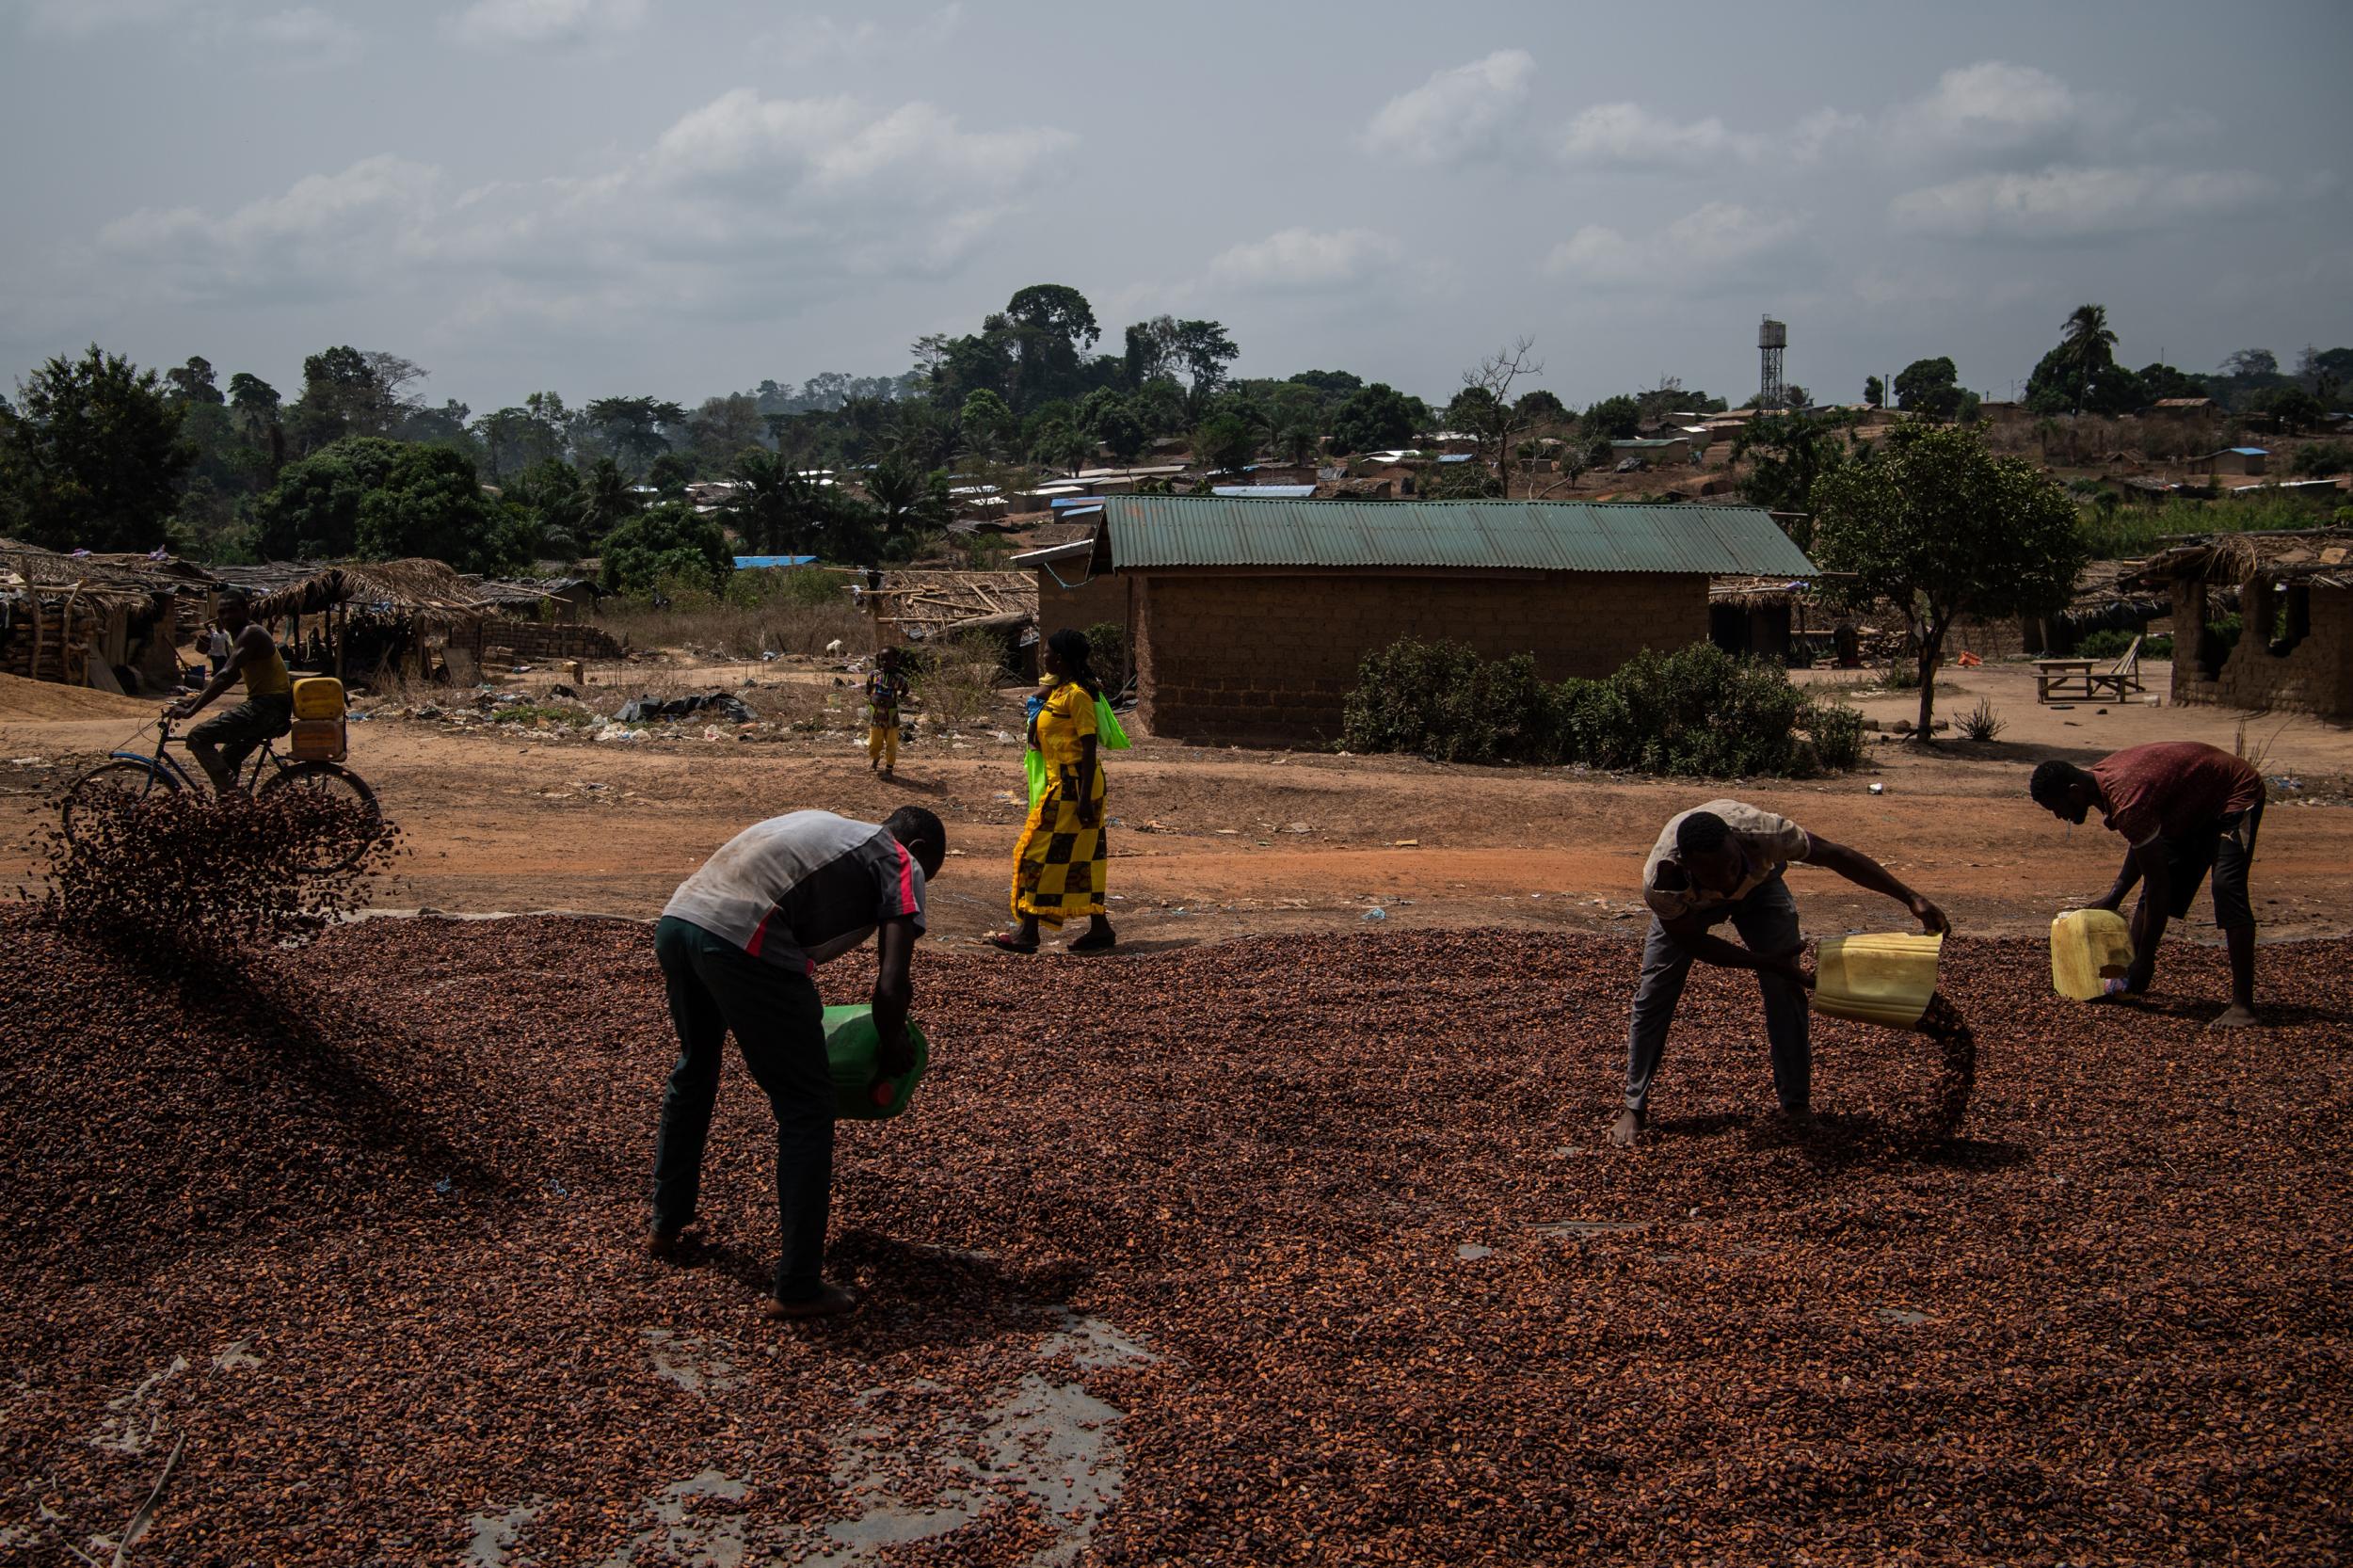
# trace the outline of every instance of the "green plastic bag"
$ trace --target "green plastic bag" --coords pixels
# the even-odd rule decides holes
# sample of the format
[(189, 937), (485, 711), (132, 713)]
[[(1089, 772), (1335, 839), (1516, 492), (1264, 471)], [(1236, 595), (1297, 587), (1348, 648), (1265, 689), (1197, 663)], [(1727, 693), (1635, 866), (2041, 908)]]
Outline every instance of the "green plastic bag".
[(1049, 782), (1049, 771), (1039, 750), (1032, 748), (1025, 751), (1024, 763), (1028, 783), (1028, 796), (1031, 808), (1035, 808)]
[(894, 1080), (881, 1078), (878, 1062), (878, 1033), (872, 1022), (871, 1006), (826, 1006), (823, 1020), (829, 1065), (836, 1092), (836, 1119), (876, 1120), (893, 1118), (907, 1107), (917, 1083), (928, 1067), (928, 1041), (911, 1017), (906, 1026), (913, 1048), (913, 1068), (904, 1076)]
[(1096, 699), (1098, 744), (1101, 749), (1119, 750), (1129, 749), (1131, 743), (1121, 726), (1107, 698), (1098, 693)]

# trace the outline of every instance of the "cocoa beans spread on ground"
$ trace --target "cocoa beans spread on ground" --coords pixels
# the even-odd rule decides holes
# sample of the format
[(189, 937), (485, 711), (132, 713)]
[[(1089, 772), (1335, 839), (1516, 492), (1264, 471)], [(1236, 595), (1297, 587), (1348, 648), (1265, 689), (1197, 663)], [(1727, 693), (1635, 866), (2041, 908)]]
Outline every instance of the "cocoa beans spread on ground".
[[(1486, 932), (1289, 937), (1093, 961), (920, 951), (917, 1012), (935, 1044), (934, 1071), (905, 1118), (840, 1128), (832, 1268), (867, 1296), (854, 1317), (812, 1327), (761, 1323), (754, 1310), (775, 1247), (772, 1123), (739, 1064), (723, 1084), (693, 1266), (653, 1264), (637, 1250), (659, 1095), (674, 1047), (646, 930), (566, 920), (369, 921), (172, 970), (21, 909), (0, 922), (1, 1313), (0, 1557), (102, 1560), (185, 1439), (134, 1562), (320, 1564), (753, 1560), (838, 1548), (901, 1562), (2323, 1562), (2344, 1552), (2352, 1454), (2345, 1136), (2353, 1069), (2341, 1001), (2353, 942), (2267, 947), (2261, 975), (2276, 1029), (2208, 1034), (2227, 984), (2218, 953), (2169, 943), (2157, 1002), (2130, 1012), (2057, 1001), (2033, 943), (1954, 941), (1934, 1036), (1817, 1020), (1816, 1129), (1778, 1133), (1754, 983), (1702, 968), (1684, 998), (1642, 1148), (1609, 1150), (1636, 950), (1620, 939)], [(823, 972), (828, 1000), (858, 1000), (872, 974), (857, 958)]]

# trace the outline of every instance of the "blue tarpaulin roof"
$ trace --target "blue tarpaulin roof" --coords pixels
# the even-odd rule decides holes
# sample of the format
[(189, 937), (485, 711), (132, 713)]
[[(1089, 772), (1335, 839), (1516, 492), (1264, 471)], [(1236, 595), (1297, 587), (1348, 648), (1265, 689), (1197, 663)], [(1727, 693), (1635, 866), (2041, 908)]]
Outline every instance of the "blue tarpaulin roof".
[(740, 555), (732, 558), (736, 569), (755, 569), (802, 567), (814, 564), (818, 558), (814, 555)]
[(1049, 507), (1058, 510), (1073, 507), (1100, 505), (1102, 498), (1098, 496), (1075, 496), (1073, 497), (1056, 497), (1049, 500)]
[(1225, 497), (1246, 497), (1265, 499), (1305, 499), (1314, 496), (1316, 487), (1312, 485), (1266, 485), (1215, 486), (1212, 490), (1215, 495)]

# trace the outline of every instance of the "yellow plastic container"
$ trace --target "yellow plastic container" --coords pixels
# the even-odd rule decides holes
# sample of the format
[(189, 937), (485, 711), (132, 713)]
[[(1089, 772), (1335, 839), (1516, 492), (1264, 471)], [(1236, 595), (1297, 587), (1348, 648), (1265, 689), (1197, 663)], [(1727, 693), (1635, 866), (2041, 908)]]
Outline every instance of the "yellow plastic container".
[(295, 720), (289, 733), (289, 751), (296, 760), (342, 761), (346, 752), (345, 722), (342, 717)]
[(1943, 936), (1937, 935), (1871, 934), (1822, 939), (1817, 946), (1814, 1009), (1825, 1014), (1903, 1030), (1915, 1026), (1936, 988)]
[(2064, 912), (2051, 923), (2052, 984), (2059, 996), (2087, 1002), (2103, 995), (2105, 981), (2124, 975), (2134, 960), (2128, 923), (2121, 914), (2102, 909), (2077, 909)]
[(292, 682), (293, 715), (297, 720), (342, 720), (346, 711), (345, 697), (342, 680), (329, 677), (302, 677)]

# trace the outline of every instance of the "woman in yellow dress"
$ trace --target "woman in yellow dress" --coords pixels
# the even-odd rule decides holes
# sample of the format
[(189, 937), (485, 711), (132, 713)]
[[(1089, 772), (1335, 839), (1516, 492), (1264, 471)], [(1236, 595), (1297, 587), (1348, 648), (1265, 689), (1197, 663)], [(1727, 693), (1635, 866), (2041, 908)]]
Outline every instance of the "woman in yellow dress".
[(1016, 932), (992, 934), (989, 943), (1008, 952), (1035, 952), (1042, 923), (1059, 927), (1081, 915), (1090, 920), (1087, 932), (1065, 950), (1081, 954), (1108, 952), (1116, 945), (1105, 904), (1106, 848), (1103, 827), (1105, 784), (1098, 760), (1096, 701), (1101, 690), (1083, 634), (1066, 628), (1048, 638), (1041, 660), (1053, 686), (1031, 724), (1031, 742), (1047, 767), (1048, 785), (1032, 806), (1016, 851), (1011, 907), (1020, 922)]

